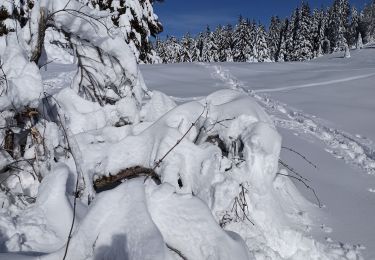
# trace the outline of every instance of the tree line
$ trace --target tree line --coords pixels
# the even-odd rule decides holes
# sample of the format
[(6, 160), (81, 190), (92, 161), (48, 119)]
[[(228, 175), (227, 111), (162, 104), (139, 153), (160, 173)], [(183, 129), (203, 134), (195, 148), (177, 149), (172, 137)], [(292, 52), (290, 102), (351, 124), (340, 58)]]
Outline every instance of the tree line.
[(219, 26), (212, 32), (208, 26), (205, 31), (198, 34), (194, 37), (187, 33), (180, 39), (169, 35), (165, 40), (157, 39), (153, 46), (163, 63), (192, 62), (221, 62), (232, 61), (236, 62), (297, 61), (309, 60), (316, 57), (336, 51), (342, 50), (347, 46), (353, 46), (362, 42), (367, 43), (375, 40), (375, 0), (368, 4), (360, 11), (350, 5), (348, 0), (334, 0), (331, 7), (311, 10), (309, 3), (303, 3), (295, 9), (289, 17), (282, 19), (277, 16), (272, 16), (268, 30), (260, 23), (241, 16), (236, 25)]

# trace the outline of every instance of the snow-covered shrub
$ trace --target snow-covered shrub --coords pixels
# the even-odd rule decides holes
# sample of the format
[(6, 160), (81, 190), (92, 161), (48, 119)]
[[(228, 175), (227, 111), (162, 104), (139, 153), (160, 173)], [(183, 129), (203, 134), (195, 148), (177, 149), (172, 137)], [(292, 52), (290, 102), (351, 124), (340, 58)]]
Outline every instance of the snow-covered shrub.
[[(117, 30), (107, 28), (113, 22), (109, 12), (95, 10), (74, 0), (42, 0), (35, 2), (26, 25), (19, 29), (0, 38), (0, 95), (0, 137), (2, 141), (0, 152), (0, 251), (0, 259), (73, 259), (240, 259), (337, 259), (358, 257), (356, 251), (331, 249), (315, 241), (304, 233), (305, 226), (297, 223), (308, 223), (307, 210), (313, 210), (313, 206), (302, 198), (291, 181), (278, 173), (278, 162), (281, 144), (281, 138), (270, 118), (253, 98), (239, 91), (229, 90), (218, 91), (201, 100), (177, 106), (170, 98), (162, 93), (147, 90), (132, 52)], [(52, 35), (70, 45), (74, 51), (76, 72), (70, 85), (69, 80), (51, 85), (39, 69), (49, 58)], [(106, 178), (110, 179), (122, 172), (125, 177), (102, 192), (94, 189), (94, 183)], [(19, 20), (15, 19), (7, 22), (15, 28), (20, 28)], [(135, 174), (125, 174), (134, 169), (145, 169)]]
[[(35, 197), (37, 184), (33, 182), (17, 184), (17, 189), (12, 185), (26, 175), (40, 182), (50, 172), (54, 160), (72, 156), (79, 165), (79, 150), (73, 142), (69, 140), (72, 131), (64, 126), (75, 117), (74, 113), (69, 114), (73, 107), (67, 105), (69, 101), (79, 98), (77, 94), (86, 99), (86, 106), (83, 111), (90, 107), (104, 106), (110, 115), (112, 125), (120, 122), (133, 123), (138, 121), (141, 101), (146, 88), (132, 52), (127, 43), (113, 30), (108, 29), (111, 24), (111, 19), (109, 13), (92, 9), (76, 1), (52, 1), (42, 0), (34, 2), (27, 21), (21, 30), (19, 19), (8, 19), (9, 28), (19, 28), (14, 31), (9, 29), (8, 33), (0, 38), (0, 59), (1, 63), (0, 80), (0, 104), (1, 120), (2, 153), (3, 157), (1, 170), (7, 178), (2, 184), (5, 192), (11, 185), (16, 192), (10, 196), (16, 200), (22, 195)], [(46, 33), (50, 32), (65, 36), (66, 41), (73, 49), (77, 58), (77, 72), (71, 86), (75, 91), (68, 91), (69, 96), (61, 100), (54, 96), (58, 89), (44, 85), (38, 65), (42, 66), (48, 62), (48, 46), (44, 45)], [(93, 196), (91, 184), (86, 183), (82, 176), (80, 187), (85, 190), (86, 196)], [(15, 6), (10, 4), (8, 10)]]

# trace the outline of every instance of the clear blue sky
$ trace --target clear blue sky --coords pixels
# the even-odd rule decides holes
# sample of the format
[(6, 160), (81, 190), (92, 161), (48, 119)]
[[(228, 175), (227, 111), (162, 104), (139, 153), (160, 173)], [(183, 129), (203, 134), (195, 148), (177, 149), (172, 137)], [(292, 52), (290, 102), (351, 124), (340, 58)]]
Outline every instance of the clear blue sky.
[[(173, 35), (178, 37), (182, 36), (185, 32), (189, 32), (193, 35), (205, 29), (207, 25), (214, 29), (218, 23), (224, 25), (230, 23), (234, 25), (241, 13), (244, 17), (260, 21), (265, 25), (269, 25), (269, 20), (272, 15), (277, 15), (282, 18), (289, 16), (294, 8), (302, 2), (302, 0), (262, 0), (258, 1), (250, 0), (165, 0), (164, 3), (156, 3), (154, 7), (156, 13), (164, 26), (164, 32), (160, 35), (164, 37), (167, 35)], [(331, 5), (334, 0), (306, 0), (312, 8)], [(350, 3), (360, 9), (367, 3), (369, 3), (373, 0), (351, 0)]]

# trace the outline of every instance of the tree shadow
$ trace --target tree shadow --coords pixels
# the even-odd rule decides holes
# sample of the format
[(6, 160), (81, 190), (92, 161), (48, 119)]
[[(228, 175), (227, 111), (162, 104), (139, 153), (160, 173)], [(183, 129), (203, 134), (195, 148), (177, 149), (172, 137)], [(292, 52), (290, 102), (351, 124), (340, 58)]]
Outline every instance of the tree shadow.
[(127, 239), (126, 235), (122, 234), (123, 235), (115, 235), (112, 237), (112, 241), (110, 245), (102, 246), (99, 247), (95, 249), (95, 255), (94, 260), (128, 260), (129, 256), (127, 248)]

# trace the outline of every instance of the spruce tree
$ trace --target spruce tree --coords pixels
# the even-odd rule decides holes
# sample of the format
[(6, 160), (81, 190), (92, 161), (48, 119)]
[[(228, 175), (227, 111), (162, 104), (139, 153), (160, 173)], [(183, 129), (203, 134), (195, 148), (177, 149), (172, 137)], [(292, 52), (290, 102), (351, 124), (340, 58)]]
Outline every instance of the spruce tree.
[(204, 62), (215, 62), (219, 60), (218, 55), (218, 48), (215, 42), (215, 39), (213, 31), (212, 33), (209, 27), (207, 25), (206, 32), (204, 35), (203, 49), (202, 54), (202, 58)]
[(366, 5), (361, 14), (361, 16), (360, 29), (359, 29), (362, 34), (365, 43), (370, 42), (375, 42), (375, 0), (373, 0), (371, 4)]
[(186, 33), (181, 40), (181, 61), (184, 62), (192, 62), (193, 60), (193, 55), (195, 47), (194, 39), (191, 37), (189, 33)]
[(268, 43), (270, 57), (272, 61), (278, 61), (280, 50), (281, 44), (280, 44), (282, 33), (283, 27), (281, 22), (278, 16), (272, 16), (267, 39), (267, 45)]
[(254, 53), (255, 57), (254, 57), (257, 61), (262, 62), (267, 61), (271, 61), (269, 53), (269, 51), (267, 43), (267, 35), (263, 25), (259, 24), (256, 28), (256, 37), (255, 46), (256, 52)]
[(345, 40), (347, 37), (348, 28), (349, 26), (350, 8), (348, 0), (335, 0), (332, 6), (329, 11), (329, 18), (327, 34), (328, 39), (331, 44), (331, 49), (338, 50), (343, 48), (345, 44)]
[(359, 32), (357, 41), (356, 46), (357, 49), (362, 49), (363, 47), (362, 34)]
[(296, 54), (295, 41), (297, 37), (299, 21), (299, 8), (296, 8), (291, 17), (286, 21), (285, 38), (285, 61), (292, 61), (296, 60)]
[(298, 18), (295, 23), (295, 29), (294, 27), (295, 32), (294, 45), (294, 60), (298, 60), (300, 61), (312, 59), (314, 57), (313, 53), (313, 49), (312, 42), (313, 42), (312, 35), (312, 21), (311, 17), (310, 8), (307, 3), (303, 3), (298, 13)]
[(155, 54), (149, 39), (150, 36), (156, 37), (163, 29), (163, 28), (153, 10), (153, 0), (79, 0), (84, 4), (91, 6), (96, 9), (109, 11), (112, 15), (113, 26), (120, 28), (124, 39), (132, 48), (139, 62), (148, 63), (153, 63)]
[(325, 33), (327, 26), (328, 17), (326, 12), (322, 9), (318, 10), (316, 8), (313, 12), (312, 19), (312, 29), (311, 27), (312, 33), (312, 44), (314, 55), (315, 57), (323, 55), (323, 46), (325, 37)]
[(235, 30), (233, 34), (233, 43), (234, 47), (233, 52), (233, 60), (237, 62), (244, 62), (248, 61), (249, 58), (253, 56), (253, 47), (251, 38), (253, 37), (254, 33), (251, 26), (248, 21), (241, 17), (240, 17), (237, 26), (236, 24)]

